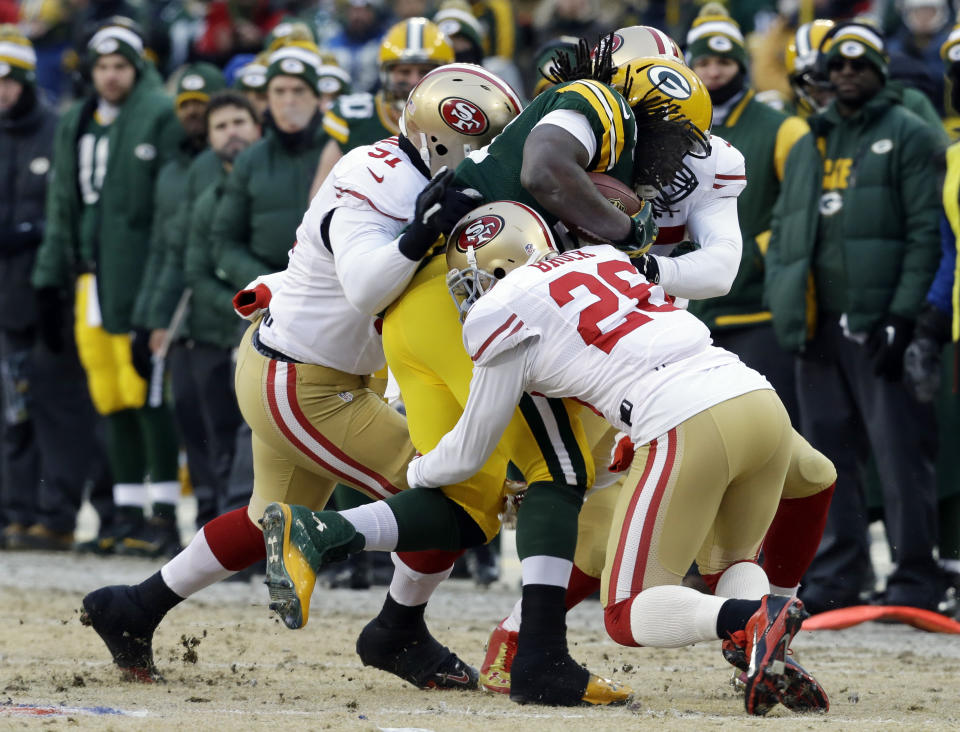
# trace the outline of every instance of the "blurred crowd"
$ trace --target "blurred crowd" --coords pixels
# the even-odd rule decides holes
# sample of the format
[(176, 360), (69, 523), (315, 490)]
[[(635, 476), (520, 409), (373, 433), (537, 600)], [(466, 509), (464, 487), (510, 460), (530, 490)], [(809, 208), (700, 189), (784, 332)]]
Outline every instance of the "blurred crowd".
[[(252, 484), (251, 439), (233, 396), (232, 355), (245, 323), (233, 313), (232, 296), (259, 275), (283, 269), (309, 198), (345, 151), (395, 133), (406, 94), (429, 68), (454, 61), (483, 64), (530, 99), (543, 89), (555, 55), (620, 26), (655, 25), (676, 40), (712, 94), (715, 133), (737, 146), (747, 158), (748, 193), (739, 203), (745, 254), (732, 293), (690, 305), (714, 330), (715, 339), (772, 380), (801, 432), (837, 465), (839, 477), (824, 542), (808, 577), (806, 603), (814, 610), (853, 604), (875, 590), (866, 525), (884, 518), (894, 560), (912, 589), (896, 601), (936, 609), (960, 587), (960, 461), (950, 446), (959, 433), (954, 233), (960, 225), (960, 164), (949, 145), (960, 109), (960, 31), (948, 0), (731, 0), (723, 5), (681, 0), (444, 0), (102, 0), (0, 0), (0, 277), (0, 380), (2, 391), (0, 524), (4, 549), (77, 550), (161, 557), (180, 549), (175, 507), (186, 490), (198, 500), (197, 526), (248, 501)], [(896, 192), (852, 194), (872, 174), (854, 140), (880, 102), (909, 109), (917, 128), (898, 126), (874, 153), (896, 149)], [(789, 277), (775, 293), (763, 292), (763, 268), (771, 233), (778, 264), (806, 263), (820, 324), (789, 323)], [(917, 278), (891, 295), (899, 304), (859, 327), (856, 313), (883, 284), (885, 267), (902, 285), (904, 268), (917, 268)], [(789, 190), (817, 154), (827, 161), (820, 200), (806, 201)], [(76, 512), (88, 498), (101, 519), (95, 540), (75, 544)], [(483, 584), (496, 577), (495, 558), (484, 550), (470, 556), (470, 572)], [(867, 73), (866, 83), (851, 82), (855, 125), (844, 111), (844, 73)], [(370, 584), (371, 567), (351, 567), (341, 581), (360, 587)], [(341, 509), (366, 499), (344, 486), (333, 497)], [(840, 269), (825, 255), (831, 241), (849, 258)], [(787, 243), (804, 239), (826, 243), (798, 253)], [(851, 212), (844, 230), (832, 216), (844, 203)], [(821, 42), (833, 33), (836, 52), (820, 58)], [(890, 238), (914, 254), (888, 255)], [(859, 45), (847, 55), (843, 32)]]

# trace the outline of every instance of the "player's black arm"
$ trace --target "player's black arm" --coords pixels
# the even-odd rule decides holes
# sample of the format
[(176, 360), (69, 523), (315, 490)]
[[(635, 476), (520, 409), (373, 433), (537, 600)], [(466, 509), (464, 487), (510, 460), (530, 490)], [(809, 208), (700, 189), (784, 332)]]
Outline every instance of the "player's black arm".
[(590, 162), (585, 148), (573, 135), (556, 125), (547, 124), (534, 127), (524, 144), (521, 174), (521, 184), (544, 208), (568, 224), (573, 224), (614, 242), (625, 238), (631, 231), (630, 217), (613, 207), (599, 192), (587, 175), (586, 169)]

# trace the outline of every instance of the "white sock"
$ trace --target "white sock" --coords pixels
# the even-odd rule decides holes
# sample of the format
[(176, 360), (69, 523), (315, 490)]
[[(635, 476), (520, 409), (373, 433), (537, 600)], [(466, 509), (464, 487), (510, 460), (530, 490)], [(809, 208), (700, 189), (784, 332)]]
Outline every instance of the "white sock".
[(182, 491), (181, 484), (177, 481), (161, 481), (159, 482), (151, 482), (149, 486), (149, 494), (151, 503), (162, 503), (176, 505), (178, 504)]
[(405, 564), (395, 552), (391, 555), (395, 568), (389, 590), (390, 596), (399, 604), (410, 607), (422, 605), (428, 601), (439, 584), (449, 576), (452, 570), (452, 566), (442, 572), (427, 574), (416, 571)]
[(723, 572), (716, 585), (715, 595), (720, 597), (750, 600), (759, 600), (772, 591), (769, 581), (763, 569), (755, 562), (741, 561), (730, 566)]
[(350, 522), (358, 532), (365, 537), (364, 551), (392, 551), (396, 549), (398, 540), (398, 527), (396, 518), (389, 506), (383, 500), (374, 502), (339, 512), (341, 516)]
[(681, 586), (656, 586), (643, 591), (633, 598), (630, 609), (630, 627), (634, 640), (642, 646), (653, 647), (679, 647), (693, 644), (697, 642), (718, 639), (716, 624), (719, 611), (726, 599), (701, 593), (694, 589)]
[(548, 555), (537, 555), (524, 558), (521, 563), (522, 581), (523, 586), (533, 584), (559, 586), (567, 589), (573, 565), (572, 561)]
[(521, 625), (521, 620), (522, 600), (518, 600), (515, 604), (509, 616), (502, 621), (502, 626), (507, 630), (511, 632), (518, 632)]
[[(792, 587), (783, 587), (775, 585), (771, 583), (770, 586), (770, 593), (772, 594), (790, 597), (794, 597), (797, 595), (800, 585), (798, 584)], [(749, 598), (753, 600), (757, 598)]]
[(210, 548), (205, 537), (205, 532), (201, 529), (194, 537), (188, 546), (162, 567), (160, 571), (164, 581), (171, 590), (181, 597), (186, 598), (200, 590), (224, 579), (235, 572), (223, 567)]
[(147, 487), (141, 483), (118, 483), (113, 485), (113, 497), (115, 506), (130, 506), (140, 508), (145, 507), (148, 501)]

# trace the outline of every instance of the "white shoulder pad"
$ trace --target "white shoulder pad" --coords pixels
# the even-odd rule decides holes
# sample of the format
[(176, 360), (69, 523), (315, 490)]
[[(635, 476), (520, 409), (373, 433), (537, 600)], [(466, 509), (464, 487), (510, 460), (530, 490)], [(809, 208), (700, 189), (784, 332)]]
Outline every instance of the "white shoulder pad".
[(489, 296), (484, 296), (479, 299), (469, 311), (463, 327), (463, 337), (466, 350), (475, 364), (482, 365), (488, 363), (499, 354), (509, 350), (530, 335), (523, 321), (513, 312)]
[(384, 215), (399, 221), (407, 221), (412, 217), (417, 197), (427, 181), (397, 144), (396, 138), (389, 138), (371, 145), (358, 147), (347, 153), (335, 166), (331, 172), (332, 182), (338, 205), (360, 208), (370, 208)]
[(719, 197), (737, 197), (744, 190), (746, 183), (745, 161), (741, 152), (731, 144), (719, 136), (714, 135), (711, 140), (712, 150), (711, 159), (715, 160), (715, 166), (712, 187)]

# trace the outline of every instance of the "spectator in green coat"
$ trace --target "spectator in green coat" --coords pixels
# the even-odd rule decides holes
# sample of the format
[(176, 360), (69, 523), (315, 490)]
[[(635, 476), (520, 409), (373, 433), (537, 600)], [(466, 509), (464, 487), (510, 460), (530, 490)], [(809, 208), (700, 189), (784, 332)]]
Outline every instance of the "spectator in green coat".
[[(59, 324), (42, 321), (60, 320), (62, 299), (75, 297), (75, 334), (94, 406), (106, 418), (108, 447), (119, 516), (112, 536), (102, 536), (99, 549), (149, 554), (158, 532), (168, 534), (175, 525), (175, 506), (179, 497), (177, 443), (171, 412), (167, 406), (146, 406), (150, 359), (145, 334), (131, 338), (133, 308), (141, 289), (154, 215), (154, 190), (159, 171), (175, 154), (182, 133), (170, 100), (154, 84), (143, 56), (143, 41), (131, 28), (111, 22), (99, 29), (87, 44), (95, 92), (69, 109), (58, 124), (54, 148), (53, 180), (48, 189), (47, 226), (31, 280), (39, 292), (41, 333), (55, 333)], [(147, 478), (154, 511), (149, 525), (145, 525), (143, 510), (148, 501)]]

